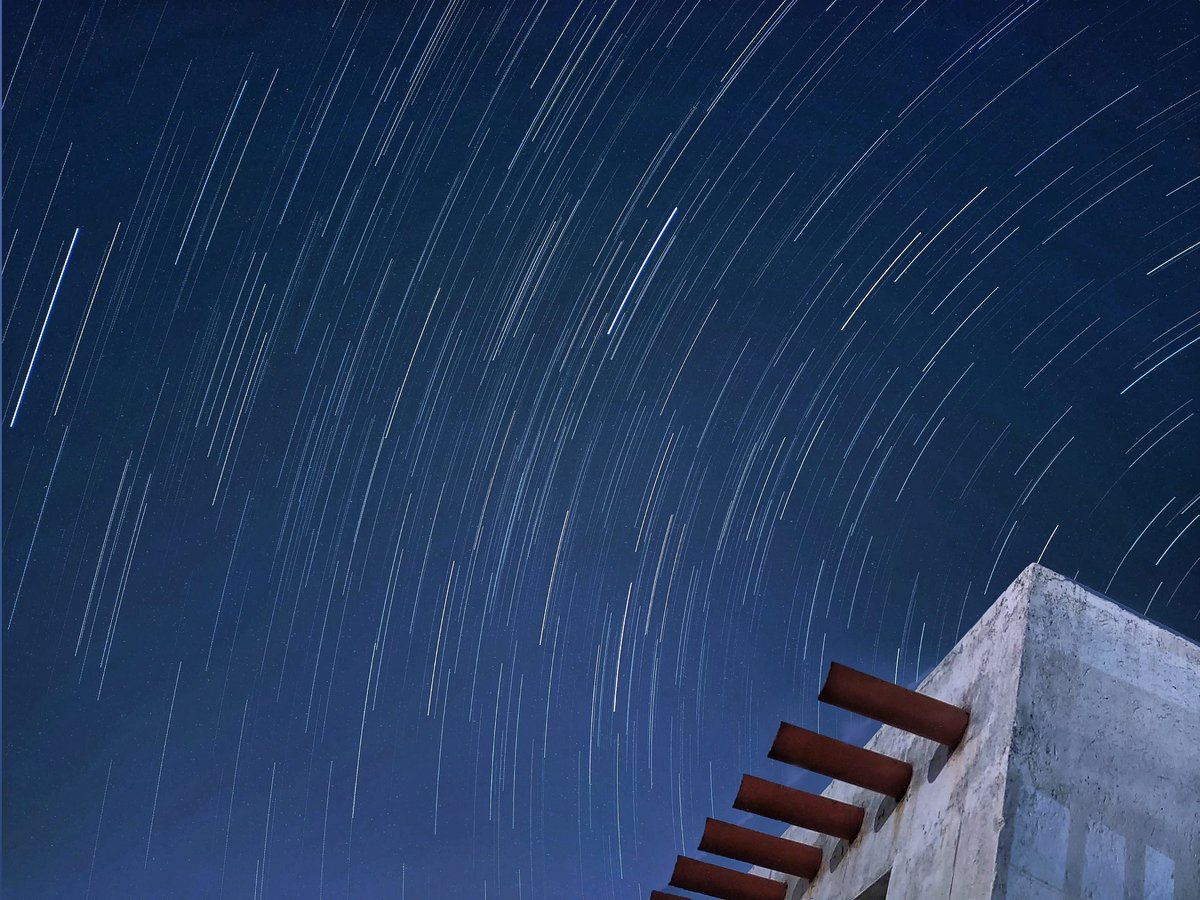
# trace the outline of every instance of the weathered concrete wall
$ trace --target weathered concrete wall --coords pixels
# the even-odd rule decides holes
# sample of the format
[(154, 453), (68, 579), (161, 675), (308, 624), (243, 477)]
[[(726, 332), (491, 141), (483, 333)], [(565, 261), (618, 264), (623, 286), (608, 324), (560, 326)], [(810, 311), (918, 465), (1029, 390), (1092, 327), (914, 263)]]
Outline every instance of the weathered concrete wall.
[(1040, 569), (1031, 594), (1014, 735), (1008, 763), (1009, 781), (998, 853), (997, 898), (1063, 898), (1192, 900), (1200, 897), (1200, 648), (1048, 570)]
[(965, 740), (950, 757), (934, 743), (885, 726), (865, 746), (913, 764), (913, 784), (898, 806), (874, 793), (834, 782), (823, 794), (867, 808), (864, 830), (853, 844), (792, 828), (785, 835), (822, 846), (826, 862), (812, 884), (790, 877), (789, 900), (845, 900), (857, 897), (890, 871), (887, 900), (1054, 900), (1073, 897), (1100, 900), (1200, 900), (1200, 648), (1036, 564), (1027, 568), (919, 686), (920, 691), (970, 709), (972, 718)]

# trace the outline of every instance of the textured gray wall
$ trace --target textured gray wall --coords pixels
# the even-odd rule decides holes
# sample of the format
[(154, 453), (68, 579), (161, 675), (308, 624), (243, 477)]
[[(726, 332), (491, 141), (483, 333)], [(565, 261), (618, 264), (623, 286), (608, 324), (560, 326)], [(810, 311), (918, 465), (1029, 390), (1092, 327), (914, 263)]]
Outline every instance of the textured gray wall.
[(1000, 873), (997, 898), (1085, 898), (1124, 900), (1200, 898), (1200, 648), (1048, 571), (1042, 569), (1029, 603), (1030, 640), (1026, 641), (1009, 769), (1005, 824), (1000, 843)]
[(811, 885), (790, 877), (789, 900), (844, 900), (857, 897), (891, 869), (887, 900), (1033, 900), (1067, 898), (1127, 900), (1195, 900), (1200, 897), (1200, 648), (1043, 567), (1030, 565), (919, 686), (922, 692), (971, 709), (972, 721), (962, 745), (949, 757), (934, 743), (884, 726), (865, 746), (913, 763), (914, 781), (900, 805), (842, 783), (832, 783), (823, 794), (867, 807), (866, 825), (853, 845), (792, 827), (785, 835), (822, 846), (827, 864)]

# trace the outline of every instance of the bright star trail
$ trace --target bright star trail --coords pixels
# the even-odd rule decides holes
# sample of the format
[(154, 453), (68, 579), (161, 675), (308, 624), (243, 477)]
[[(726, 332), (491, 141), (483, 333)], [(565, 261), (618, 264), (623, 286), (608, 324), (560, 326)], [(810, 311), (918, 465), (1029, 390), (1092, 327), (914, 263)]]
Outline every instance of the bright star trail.
[(830, 657), (911, 686), (1027, 564), (1037, 559), (1192, 637), (1200, 636), (1200, 10), (1179, 3), (716, 2), (197, 3), (28, 0), (4, 6), (3, 69), (4, 891), (15, 898), (640, 898), (665, 885), (676, 853), (694, 850), (705, 816), (728, 810), (742, 772), (781, 777), (764, 755), (780, 719), (861, 741), (851, 716), (817, 711), (816, 691)]

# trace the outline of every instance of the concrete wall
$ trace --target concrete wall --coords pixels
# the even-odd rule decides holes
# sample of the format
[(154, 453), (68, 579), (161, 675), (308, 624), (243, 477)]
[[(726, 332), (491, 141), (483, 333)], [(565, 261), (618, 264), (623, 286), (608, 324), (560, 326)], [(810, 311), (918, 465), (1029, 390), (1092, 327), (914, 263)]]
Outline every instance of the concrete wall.
[(898, 805), (871, 792), (834, 782), (822, 793), (867, 808), (866, 824), (853, 845), (792, 827), (785, 836), (821, 846), (826, 854), (822, 870), (812, 884), (790, 877), (789, 900), (854, 900), (891, 871), (886, 900), (1047, 900), (1061, 898), (1196, 900), (1200, 897), (1200, 649), (1045, 568), (1030, 565), (921, 684), (920, 691), (970, 709), (972, 718), (964, 741), (950, 757), (935, 743), (883, 726), (865, 746), (912, 763), (915, 772), (909, 791)]
[(1049, 570), (1039, 569), (1027, 610), (1031, 638), (1025, 642), (1005, 806), (1005, 826), (1000, 836), (996, 898), (1083, 898), (1099, 900), (1193, 900), (1200, 897), (1200, 647), (1157, 626)]

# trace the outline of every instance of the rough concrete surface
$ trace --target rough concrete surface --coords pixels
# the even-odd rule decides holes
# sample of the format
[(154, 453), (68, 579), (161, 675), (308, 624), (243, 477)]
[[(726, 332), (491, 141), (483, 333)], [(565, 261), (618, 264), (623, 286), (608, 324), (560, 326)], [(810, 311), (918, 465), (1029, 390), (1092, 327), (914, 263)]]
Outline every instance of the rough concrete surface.
[(1156, 897), (1190, 900), (1200, 897), (1200, 647), (1048, 570), (1040, 569), (1029, 604), (1028, 623), (1009, 766), (1005, 826), (1000, 838), (996, 898), (1086, 898), (1128, 900)]
[(972, 721), (960, 746), (951, 754), (932, 742), (884, 725), (865, 746), (913, 764), (913, 783), (900, 803), (836, 781), (823, 794), (867, 808), (863, 832), (852, 844), (793, 827), (784, 835), (821, 846), (826, 858), (814, 882), (756, 870), (789, 881), (788, 900), (849, 900), (877, 894), (885, 875), (887, 900), (1033, 900), (1067, 898), (1131, 900), (1200, 900), (1200, 647), (1041, 566), (1030, 565), (919, 685), (919, 691), (969, 709)]

